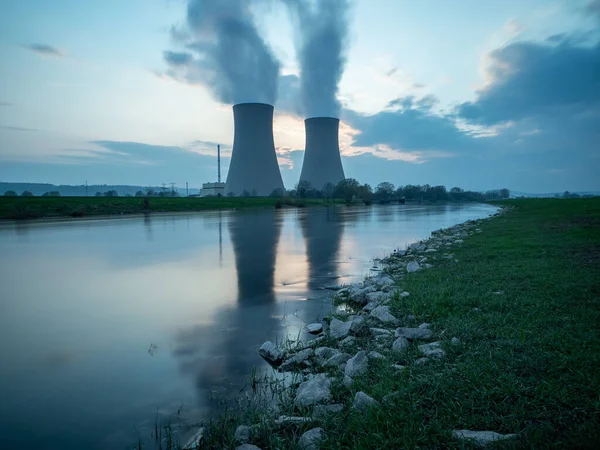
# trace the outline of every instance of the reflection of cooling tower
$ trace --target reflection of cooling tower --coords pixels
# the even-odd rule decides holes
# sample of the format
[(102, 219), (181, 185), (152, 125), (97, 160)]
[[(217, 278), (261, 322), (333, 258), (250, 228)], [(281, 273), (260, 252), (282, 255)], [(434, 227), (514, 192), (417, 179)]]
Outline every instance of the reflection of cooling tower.
[(306, 140), (304, 160), (300, 178), (300, 181), (309, 181), (314, 189), (321, 189), (328, 183), (332, 183), (334, 186), (345, 178), (342, 166), (339, 148), (338, 134), (339, 126), (339, 119), (327, 117), (317, 117), (305, 119)]
[(245, 190), (251, 195), (268, 196), (276, 189), (283, 189), (284, 187), (275, 152), (272, 127), (273, 123), (273, 106), (260, 103), (241, 103), (233, 106), (234, 118), (234, 139), (232, 156), (225, 188), (226, 195), (232, 192), (237, 196), (242, 195)]
[(238, 291), (238, 304), (243, 305), (254, 305), (275, 302), (274, 283), (274, 277), (277, 249), (281, 228), (281, 220), (274, 209), (249, 213), (239, 212), (232, 215), (229, 224), (229, 229), (235, 257)]
[(338, 257), (344, 226), (343, 222), (336, 214), (334, 208), (328, 208), (324, 209), (308, 209), (305, 214), (300, 219), (301, 228), (306, 244), (306, 250), (309, 272), (308, 288), (312, 290), (318, 289), (328, 285), (334, 284), (338, 274), (338, 270), (339, 262)]

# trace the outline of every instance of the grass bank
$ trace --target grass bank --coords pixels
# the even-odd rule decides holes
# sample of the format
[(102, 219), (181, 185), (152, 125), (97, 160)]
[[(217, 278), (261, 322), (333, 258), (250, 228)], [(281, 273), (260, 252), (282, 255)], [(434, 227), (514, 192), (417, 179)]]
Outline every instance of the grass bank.
[(289, 206), (293, 207), (319, 205), (327, 204), (327, 200), (317, 199), (244, 198), (240, 197), (230, 198), (202, 198), (178, 197), (174, 198), (162, 197), (141, 198), (135, 197), (0, 197), (0, 219), (9, 219), (13, 220), (28, 219), (71, 217), (82, 217), (108, 215), (139, 214), (158, 212), (188, 212), (210, 210), (241, 208), (282, 207)]
[[(517, 438), (495, 443), (495, 448), (600, 448), (600, 199), (564, 200), (507, 200), (503, 205), (512, 207), (511, 211), (494, 219), (480, 222), (460, 239), (436, 244), (433, 251), (410, 252), (404, 257), (395, 259), (394, 268), (387, 270), (397, 282), (397, 289), (411, 293), (406, 298), (395, 293), (388, 303), (391, 313), (398, 318), (401, 326), (415, 326), (422, 322), (431, 322), (432, 340), (440, 341), (445, 352), (444, 358), (432, 358), (425, 364), (415, 363), (421, 356), (414, 341), (405, 351), (395, 352), (376, 344), (370, 334), (357, 334), (355, 344), (345, 351), (353, 356), (357, 350), (377, 349), (385, 357), (369, 359), (368, 372), (355, 377), (348, 387), (342, 382), (343, 376), (334, 369), (310, 369), (316, 372), (327, 370), (332, 378), (330, 403), (343, 404), (343, 410), (322, 418), (314, 418), (310, 409), (299, 409), (283, 399), (281, 408), (275, 413), (307, 417), (308, 423), (283, 426), (255, 409), (246, 409), (216, 420), (208, 427), (204, 444), (206, 448), (235, 448), (234, 431), (239, 424), (254, 425), (256, 431), (250, 442), (261, 448), (297, 448), (298, 436), (315, 427), (322, 427), (325, 437), (321, 449), (358, 448), (472, 448), (473, 443), (454, 439), (451, 430), (491, 430), (502, 434), (515, 433)], [(353, 400), (360, 390), (381, 403), (360, 411), (352, 408)], [(429, 269), (407, 274), (406, 263), (413, 260), (432, 265)], [(330, 336), (320, 345), (337, 346)], [(405, 366), (402, 371), (392, 367), (393, 363)], [(449, 343), (456, 336), (458, 343)]]

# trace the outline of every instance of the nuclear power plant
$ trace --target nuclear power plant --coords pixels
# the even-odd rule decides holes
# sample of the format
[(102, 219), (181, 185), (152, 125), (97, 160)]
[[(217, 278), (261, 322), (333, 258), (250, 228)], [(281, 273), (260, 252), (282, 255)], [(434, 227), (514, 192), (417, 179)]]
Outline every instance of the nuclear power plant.
[(276, 189), (285, 189), (276, 157), (273, 135), (273, 105), (261, 103), (241, 103), (233, 106), (234, 120), (234, 138), (232, 154), (229, 170), (225, 186), (225, 195), (232, 193), (237, 196), (242, 196), (245, 192), (253, 196), (268, 196)]
[(345, 178), (340, 155), (338, 134), (339, 128), (339, 119), (330, 117), (314, 117), (305, 120), (305, 133), (306, 131), (305, 151), (300, 181), (309, 181), (314, 189), (322, 189), (328, 183), (332, 183), (334, 186)]

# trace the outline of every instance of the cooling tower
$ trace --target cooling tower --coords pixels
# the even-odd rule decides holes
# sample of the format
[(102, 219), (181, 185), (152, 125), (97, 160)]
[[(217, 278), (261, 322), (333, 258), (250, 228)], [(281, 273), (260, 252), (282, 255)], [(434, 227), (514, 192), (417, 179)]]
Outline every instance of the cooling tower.
[(306, 139), (304, 160), (300, 178), (300, 181), (309, 181), (314, 189), (322, 189), (328, 183), (332, 183), (334, 186), (345, 178), (343, 170), (339, 148), (338, 134), (339, 126), (339, 119), (327, 117), (306, 118), (305, 123)]
[(251, 195), (268, 196), (276, 189), (283, 189), (284, 187), (275, 152), (272, 126), (273, 122), (273, 106), (261, 103), (241, 103), (233, 106), (234, 120), (234, 140), (231, 160), (225, 188), (225, 196), (232, 192), (238, 197), (246, 191)]

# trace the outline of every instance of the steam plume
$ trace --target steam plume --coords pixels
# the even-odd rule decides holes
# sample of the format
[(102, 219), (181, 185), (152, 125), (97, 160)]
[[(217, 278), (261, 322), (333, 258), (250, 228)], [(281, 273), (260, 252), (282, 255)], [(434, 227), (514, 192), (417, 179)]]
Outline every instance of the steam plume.
[(164, 52), (164, 58), (171, 68), (169, 74), (176, 77), (184, 78), (187, 82), (204, 84), (211, 88), (218, 99), (225, 103), (261, 102), (273, 105), (276, 99), (279, 64), (268, 46), (259, 34), (250, 7), (252, 0), (188, 0), (186, 23), (187, 30), (174, 30), (172, 34), (174, 39), (185, 42), (186, 52)]
[(319, 0), (315, 2), (308, 2), (304, 0), (284, 0), (297, 24), (296, 28), (300, 30), (297, 43), (301, 73), (300, 80), (301, 95), (304, 111), (307, 117), (318, 117), (323, 116), (339, 118), (340, 105), (337, 99), (338, 85), (341, 78), (346, 60), (345, 47), (348, 31), (348, 18), (349, 0)]

